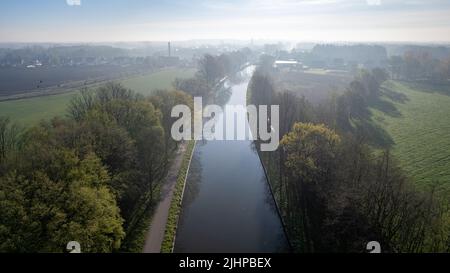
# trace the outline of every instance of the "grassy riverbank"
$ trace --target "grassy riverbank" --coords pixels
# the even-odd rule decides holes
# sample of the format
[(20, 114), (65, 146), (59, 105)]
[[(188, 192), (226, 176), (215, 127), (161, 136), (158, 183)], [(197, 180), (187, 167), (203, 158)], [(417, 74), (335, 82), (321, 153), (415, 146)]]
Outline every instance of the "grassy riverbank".
[(189, 169), (190, 164), (193, 152), (195, 146), (195, 142), (196, 141), (192, 140), (188, 142), (186, 151), (183, 157), (183, 161), (180, 168), (171, 204), (169, 211), (169, 215), (167, 221), (165, 233), (161, 248), (161, 253), (171, 253), (173, 246), (179, 218), (181, 211), (181, 207), (183, 195), (184, 188)]

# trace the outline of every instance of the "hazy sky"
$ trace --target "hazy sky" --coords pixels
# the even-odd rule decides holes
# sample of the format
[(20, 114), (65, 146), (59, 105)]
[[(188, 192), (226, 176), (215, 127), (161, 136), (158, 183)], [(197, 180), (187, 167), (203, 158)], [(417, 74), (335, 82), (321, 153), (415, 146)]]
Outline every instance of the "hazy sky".
[(214, 0), (162, 0), (158, 1), (140, 0), (0, 0), (0, 42), (93, 42), (116, 41), (153, 41), (203, 39), (263, 39), (308, 41), (450, 41), (450, 0)]

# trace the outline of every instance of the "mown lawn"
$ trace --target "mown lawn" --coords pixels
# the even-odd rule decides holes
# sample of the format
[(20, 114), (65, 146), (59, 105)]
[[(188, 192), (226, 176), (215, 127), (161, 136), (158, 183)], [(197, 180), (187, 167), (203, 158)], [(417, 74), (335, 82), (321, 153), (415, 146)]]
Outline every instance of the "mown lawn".
[(394, 142), (393, 151), (406, 171), (417, 181), (418, 185), (445, 185), (450, 188), (450, 94), (445, 87), (440, 88), (435, 86), (418, 85), (395, 81), (389, 81), (384, 86), (382, 99), (388, 107), (372, 109), (373, 120), (388, 132)]
[[(61, 116), (65, 115), (68, 104), (76, 92), (68, 93), (50, 96), (44, 96), (18, 100), (0, 102), (0, 116), (7, 116), (11, 118), (11, 120), (25, 126), (31, 125), (43, 119), (49, 119), (56, 116)], [(195, 69), (168, 69), (159, 72), (132, 77), (121, 81), (124, 86), (137, 92), (147, 95), (151, 94), (154, 90), (161, 89), (167, 89), (172, 87), (172, 82), (177, 78), (186, 78), (191, 77), (195, 74)]]

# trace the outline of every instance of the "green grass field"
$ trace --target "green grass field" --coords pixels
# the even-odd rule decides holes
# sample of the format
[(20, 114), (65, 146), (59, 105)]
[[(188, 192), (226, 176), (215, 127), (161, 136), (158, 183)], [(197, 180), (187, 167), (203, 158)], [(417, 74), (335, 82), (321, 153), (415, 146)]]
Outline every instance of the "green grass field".
[(158, 89), (166, 89), (171, 87), (173, 82), (177, 78), (188, 78), (193, 77), (196, 71), (195, 69), (172, 69), (166, 70), (148, 75), (144, 75), (130, 78), (122, 81), (122, 84), (128, 88), (133, 90), (144, 95), (150, 95), (154, 91)]
[(394, 81), (390, 81), (385, 84), (382, 99), (384, 105), (390, 107), (371, 109), (374, 121), (388, 132), (394, 141), (393, 152), (409, 175), (413, 177), (419, 185), (445, 185), (450, 188), (450, 94), (447, 87), (428, 87), (424, 85), (417, 85)]
[(34, 124), (43, 119), (49, 119), (58, 115), (64, 115), (68, 103), (74, 95), (74, 93), (63, 94), (50, 96), (44, 96), (33, 98), (18, 100), (0, 102), (0, 116), (8, 116), (13, 121), (25, 126)]
[[(43, 119), (48, 119), (60, 115), (60, 116), (64, 115), (68, 104), (76, 92), (69, 93), (50, 96), (44, 96), (32, 98), (17, 100), (0, 102), (0, 116), (7, 116), (11, 118), (11, 120), (25, 126), (34, 124)], [(154, 90), (171, 88), (175, 78), (186, 78), (191, 77), (195, 74), (195, 69), (170, 69), (150, 74), (136, 76), (120, 81), (124, 86), (137, 92), (147, 95), (151, 94)]]

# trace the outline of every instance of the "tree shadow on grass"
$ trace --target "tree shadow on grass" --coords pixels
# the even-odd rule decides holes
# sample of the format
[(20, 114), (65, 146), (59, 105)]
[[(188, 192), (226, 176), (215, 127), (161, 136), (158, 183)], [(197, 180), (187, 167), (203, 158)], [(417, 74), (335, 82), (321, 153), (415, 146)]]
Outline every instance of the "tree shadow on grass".
[(395, 102), (404, 104), (405, 103), (409, 101), (409, 99), (405, 94), (386, 88), (382, 88), (381, 90), (383, 95), (391, 100)]
[[(387, 131), (375, 121), (372, 113), (368, 111), (369, 113), (352, 122), (353, 124), (353, 129), (355, 134), (362, 136), (370, 142), (375, 147), (384, 149), (392, 147), (395, 143), (393, 139)], [(378, 110), (386, 115), (394, 118), (398, 118), (402, 116), (402, 114), (395, 103), (400, 103), (404, 104), (410, 100), (405, 94), (386, 88), (382, 88), (380, 97), (372, 98), (369, 102), (369, 107)]]
[(353, 123), (354, 127), (353, 128), (355, 134), (363, 137), (368, 140), (370, 144), (377, 148), (381, 148), (385, 149), (387, 148), (391, 148), (395, 143), (389, 133), (383, 128), (370, 119), (363, 119), (359, 120), (354, 120)]
[(369, 104), (371, 108), (378, 110), (389, 116), (394, 117), (401, 117), (402, 115), (394, 103), (394, 102), (403, 104), (410, 100), (405, 94), (398, 92), (392, 90), (387, 88), (382, 88), (381, 91), (382, 96), (373, 99)]
[(394, 117), (401, 117), (402, 115), (401, 113), (393, 103), (381, 98), (377, 98), (376, 100), (370, 103), (370, 107), (374, 109), (378, 110), (389, 116)]

